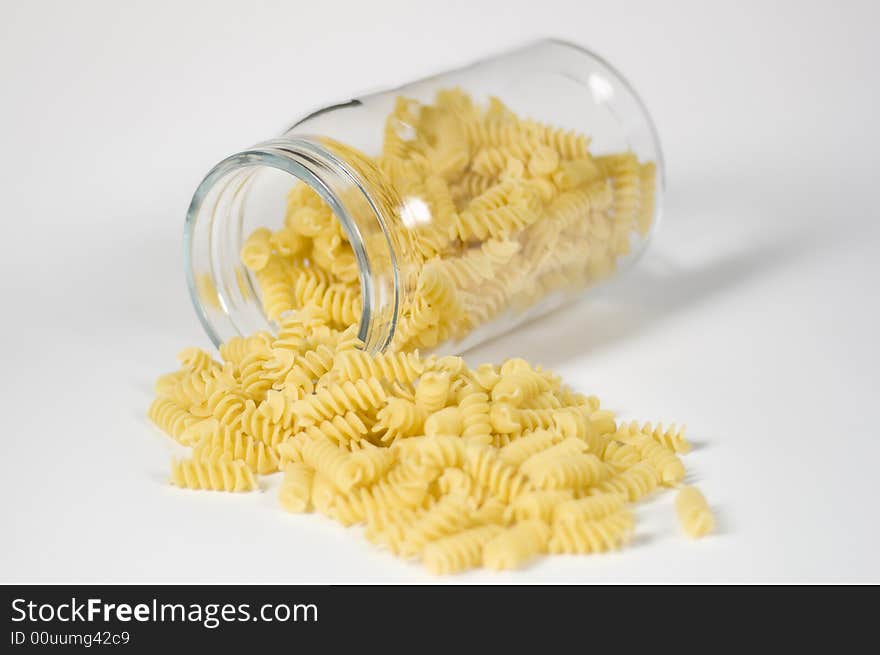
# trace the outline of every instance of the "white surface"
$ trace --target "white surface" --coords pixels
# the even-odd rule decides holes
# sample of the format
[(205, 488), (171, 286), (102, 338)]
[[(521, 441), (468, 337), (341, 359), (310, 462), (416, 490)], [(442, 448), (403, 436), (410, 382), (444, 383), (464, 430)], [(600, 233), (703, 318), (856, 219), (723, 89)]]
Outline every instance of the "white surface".
[(654, 114), (665, 147), (670, 179), (665, 226), (640, 268), (589, 303), (531, 326), (470, 355), (471, 361), (520, 354), (555, 368), (578, 388), (597, 394), (626, 417), (686, 421), (699, 447), (686, 463), (719, 513), (721, 534), (693, 544), (678, 535), (670, 494), (642, 508), (636, 546), (613, 556), (547, 559), (524, 572), (499, 576), (476, 573), (454, 581), (569, 582), (880, 581), (880, 532), (876, 496), (880, 441), (877, 431), (880, 244), (877, 179), (880, 148), (877, 27), (880, 14), (873, 3), (782, 3), (572, 2), (505, 2), (479, 4), (357, 3), (134, 3), (4, 2), (0, 33), (0, 180), (5, 234), (2, 240), (2, 408), (4, 445), (0, 465), (0, 582), (417, 582), (433, 580), (416, 567), (376, 551), (358, 536), (318, 517), (282, 514), (271, 492), (237, 497), (177, 491), (165, 483), (171, 445), (144, 420), (154, 377), (175, 365), (174, 355), (185, 344), (207, 344), (186, 296), (179, 255), (183, 213), (202, 173), (223, 156), (267, 137), (320, 104), (437, 71), (542, 35), (558, 35), (594, 48), (627, 75)]

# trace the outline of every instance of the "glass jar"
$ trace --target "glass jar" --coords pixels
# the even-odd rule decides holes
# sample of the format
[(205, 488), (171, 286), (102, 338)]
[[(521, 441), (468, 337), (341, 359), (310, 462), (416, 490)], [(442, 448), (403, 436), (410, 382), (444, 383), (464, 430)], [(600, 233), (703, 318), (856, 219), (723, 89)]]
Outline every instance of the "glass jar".
[(447, 353), (461, 351), (581, 296), (587, 288), (630, 265), (640, 255), (659, 222), (664, 174), (660, 145), (649, 115), (629, 84), (601, 58), (570, 43), (548, 40), (394, 89), (324, 108), (300, 120), (284, 134), (222, 160), (198, 186), (187, 215), (184, 240), (187, 278), (195, 307), (210, 338), (218, 346), (231, 337), (266, 330), (274, 332), (291, 310), (315, 305), (336, 330), (357, 322), (361, 339), (369, 351), (411, 348)]

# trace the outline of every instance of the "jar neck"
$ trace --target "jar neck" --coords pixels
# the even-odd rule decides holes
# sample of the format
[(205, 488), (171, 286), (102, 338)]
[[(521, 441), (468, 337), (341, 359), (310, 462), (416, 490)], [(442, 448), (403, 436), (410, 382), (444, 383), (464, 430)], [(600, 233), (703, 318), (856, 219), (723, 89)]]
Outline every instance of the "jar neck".
[(276, 326), (267, 318), (260, 303), (257, 284), (238, 256), (249, 233), (257, 227), (279, 228), (282, 224), (287, 193), (298, 180), (312, 187), (328, 205), (342, 225), (358, 264), (362, 303), (359, 336), (368, 351), (381, 353), (391, 343), (408, 285), (403, 272), (410, 268), (411, 256), (401, 237), (398, 203), (362, 163), (359, 157), (326, 139), (296, 135), (269, 140), (227, 158), (212, 169), (197, 188), (187, 214), (184, 243), (187, 280), (193, 303), (206, 331), (216, 346), (235, 336), (245, 336), (261, 330), (275, 331)]

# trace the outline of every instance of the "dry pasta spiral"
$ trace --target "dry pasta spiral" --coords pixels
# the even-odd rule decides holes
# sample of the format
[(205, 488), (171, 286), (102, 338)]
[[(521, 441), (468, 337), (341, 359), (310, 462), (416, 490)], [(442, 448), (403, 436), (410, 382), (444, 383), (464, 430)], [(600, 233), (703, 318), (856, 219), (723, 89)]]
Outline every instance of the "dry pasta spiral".
[(539, 520), (549, 523), (553, 521), (556, 507), (574, 498), (573, 491), (566, 489), (539, 489), (525, 492), (518, 496), (508, 505), (506, 510), (509, 519), (514, 521)]
[(539, 554), (546, 552), (547, 544), (550, 538), (551, 530), (547, 524), (539, 520), (524, 520), (498, 534), (486, 543), (483, 548), (483, 563), (487, 568), (496, 570), (518, 568)]
[(632, 514), (627, 510), (622, 510), (597, 520), (571, 523), (567, 522), (554, 523), (548, 545), (549, 551), (553, 553), (578, 553), (582, 554), (599, 553), (620, 548), (630, 539), (632, 533), (634, 521)]
[(496, 456), (491, 448), (476, 446), (468, 446), (465, 453), (464, 470), (472, 475), (477, 484), (504, 502), (508, 502), (514, 499), (521, 493), (530, 488), (530, 482), (515, 468), (510, 466)]
[(288, 463), (284, 470), (284, 476), (279, 491), (279, 503), (287, 512), (300, 513), (308, 511), (311, 506), (311, 492), (314, 479), (314, 469), (302, 463)]
[(355, 380), (371, 377), (396, 382), (411, 384), (424, 372), (424, 365), (417, 352), (407, 353), (385, 353), (374, 357), (362, 351), (351, 350), (338, 355), (333, 367), (334, 372), (338, 380)]
[(257, 488), (256, 481), (252, 472), (245, 462), (238, 460), (207, 463), (189, 459), (191, 460), (172, 461), (171, 483), (182, 488), (200, 490), (226, 491), (230, 492), (251, 491)]
[(693, 538), (699, 538), (715, 530), (715, 520), (711, 510), (704, 496), (695, 486), (684, 486), (677, 494), (675, 504), (681, 527), (686, 534)]
[(482, 562), (483, 547), (504, 529), (498, 525), (485, 525), (461, 531), (456, 534), (433, 541), (427, 544), (422, 551), (422, 559), (427, 568), (434, 574), (448, 574), (479, 566)]
[(384, 389), (377, 379), (362, 379), (355, 382), (346, 381), (340, 384), (321, 389), (294, 404), (294, 412), (304, 421), (316, 422), (339, 415), (343, 415), (350, 411), (372, 411), (377, 410), (384, 405), (387, 397)]

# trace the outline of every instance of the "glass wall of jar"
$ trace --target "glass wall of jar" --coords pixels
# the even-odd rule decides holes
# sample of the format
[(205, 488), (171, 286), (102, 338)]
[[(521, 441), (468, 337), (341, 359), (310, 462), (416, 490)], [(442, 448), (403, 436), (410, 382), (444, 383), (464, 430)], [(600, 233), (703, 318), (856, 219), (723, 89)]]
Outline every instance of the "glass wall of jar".
[(407, 349), (458, 352), (582, 296), (588, 288), (629, 266), (644, 249), (660, 218), (664, 170), (660, 145), (648, 113), (625, 79), (600, 58), (572, 44), (547, 40), (385, 92), (373, 94), (315, 111), (280, 136), (222, 160), (201, 182), (189, 207), (184, 234), (188, 282), (197, 312), (214, 344), (262, 330), (276, 332), (285, 315), (308, 306), (336, 331), (356, 323), (367, 350)]

